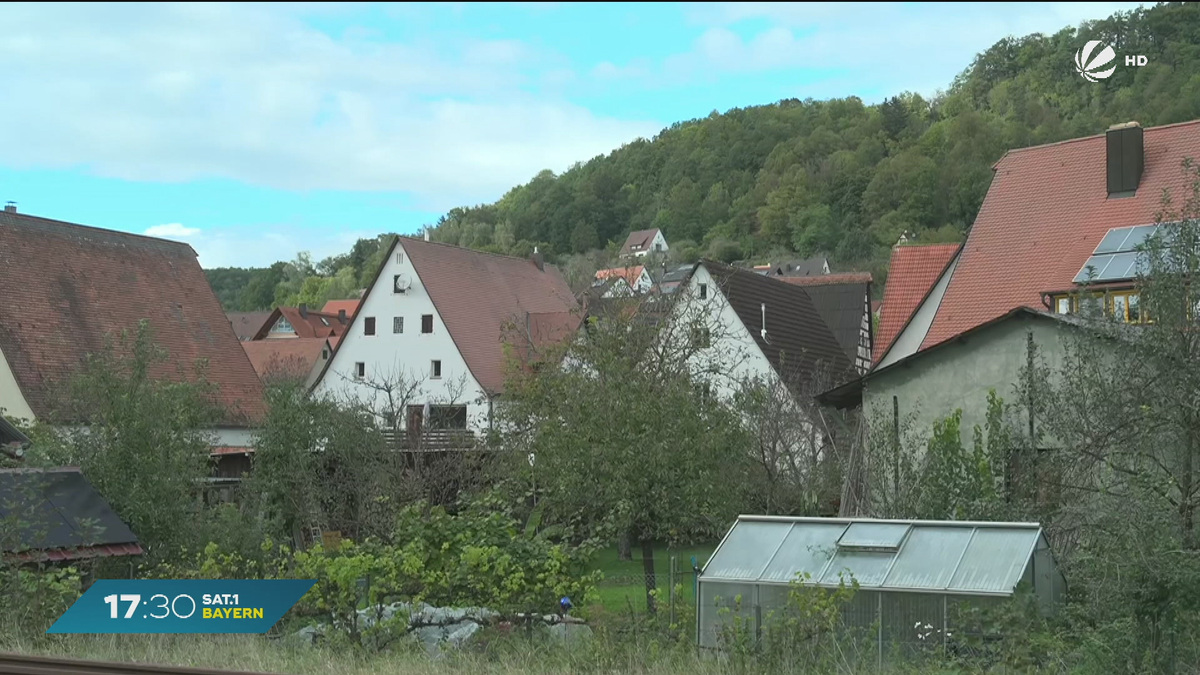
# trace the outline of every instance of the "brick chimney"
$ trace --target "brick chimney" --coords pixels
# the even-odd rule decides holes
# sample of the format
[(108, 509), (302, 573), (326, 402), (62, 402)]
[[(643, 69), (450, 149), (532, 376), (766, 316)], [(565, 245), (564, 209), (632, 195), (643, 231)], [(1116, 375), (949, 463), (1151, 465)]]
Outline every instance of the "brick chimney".
[(338, 318), (340, 323), (344, 325), (347, 321), (347, 314), (345, 309), (339, 309), (338, 314)]
[(1106, 162), (1107, 192), (1109, 196), (1129, 196), (1136, 191), (1139, 186), (1144, 167), (1144, 148), (1143, 129), (1137, 121), (1111, 126), (1106, 133)]
[(17, 213), (17, 207), (16, 202), (8, 201), (3, 209), (7, 213)]
[(306, 304), (301, 303), (298, 308), (299, 313), (302, 318), (307, 319), (308, 317), (308, 309)]
[(533, 253), (531, 257), (531, 260), (539, 270), (544, 272), (544, 257), (539, 251), (537, 246), (535, 246)]

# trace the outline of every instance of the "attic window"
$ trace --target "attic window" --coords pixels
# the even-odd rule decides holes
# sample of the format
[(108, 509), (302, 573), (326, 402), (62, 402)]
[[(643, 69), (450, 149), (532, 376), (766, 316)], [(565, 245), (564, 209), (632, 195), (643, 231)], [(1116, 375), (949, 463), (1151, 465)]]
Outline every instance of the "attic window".
[(431, 379), (440, 379), (442, 370), (441, 367), (441, 360), (433, 360), (431, 363)]
[(324, 359), (328, 359), (329, 357), (329, 352), (328, 348), (323, 348), (322, 353), (322, 358)]
[(365, 362), (356, 362), (355, 367), (355, 378), (362, 380), (365, 376)]
[(433, 315), (429, 314), (424, 314), (421, 319), (421, 333), (425, 334), (429, 334), (433, 333)]
[(295, 332), (294, 328), (286, 318), (281, 316), (279, 320), (274, 325), (269, 332), (273, 333), (293, 333)]
[(703, 299), (707, 299), (707, 284), (701, 283), (699, 286), (699, 298), (703, 300)]
[(374, 317), (366, 317), (364, 320), (364, 335), (371, 336), (376, 335), (376, 322)]

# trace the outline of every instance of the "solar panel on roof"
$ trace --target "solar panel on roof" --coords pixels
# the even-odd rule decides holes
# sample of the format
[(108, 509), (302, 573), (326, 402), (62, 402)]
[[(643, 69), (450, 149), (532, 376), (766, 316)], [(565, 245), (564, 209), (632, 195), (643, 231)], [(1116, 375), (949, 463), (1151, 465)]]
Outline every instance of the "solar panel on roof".
[(1094, 251), (1094, 255), (1109, 253), (1115, 253), (1123, 250), (1122, 245), (1125, 240), (1134, 228), (1130, 227), (1123, 227), (1110, 229)]
[(1089, 280), (1099, 282), (1125, 280), (1134, 278), (1138, 275), (1139, 264), (1137, 248), (1158, 229), (1158, 225), (1143, 225), (1143, 226), (1111, 228), (1074, 278), (1073, 283), (1083, 283)]

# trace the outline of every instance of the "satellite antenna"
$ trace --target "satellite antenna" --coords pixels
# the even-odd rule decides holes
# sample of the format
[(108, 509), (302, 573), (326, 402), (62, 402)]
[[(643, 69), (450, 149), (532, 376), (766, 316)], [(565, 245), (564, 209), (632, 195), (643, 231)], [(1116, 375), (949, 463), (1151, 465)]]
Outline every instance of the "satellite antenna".
[(394, 276), (394, 290), (399, 293), (403, 293), (411, 287), (411, 281), (405, 274), (399, 274)]

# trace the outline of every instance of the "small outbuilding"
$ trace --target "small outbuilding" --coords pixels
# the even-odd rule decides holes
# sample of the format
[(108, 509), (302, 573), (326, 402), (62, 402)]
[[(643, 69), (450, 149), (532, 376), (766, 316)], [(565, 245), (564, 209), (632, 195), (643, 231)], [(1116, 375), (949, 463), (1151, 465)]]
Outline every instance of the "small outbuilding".
[(1010, 600), (1019, 593), (1031, 592), (1047, 611), (1061, 602), (1066, 586), (1039, 523), (894, 520), (753, 516), (742, 515), (726, 535), (698, 576), (698, 642), (703, 648), (721, 648), (723, 627), (736, 618), (760, 635), (775, 611), (786, 608), (791, 582), (803, 580), (804, 585), (834, 589), (857, 582), (858, 588), (841, 612), (845, 627), (869, 631), (882, 656), (888, 646), (898, 643), (949, 643), (956, 631), (972, 632), (967, 626), (959, 625), (964, 609)]

